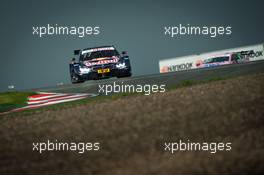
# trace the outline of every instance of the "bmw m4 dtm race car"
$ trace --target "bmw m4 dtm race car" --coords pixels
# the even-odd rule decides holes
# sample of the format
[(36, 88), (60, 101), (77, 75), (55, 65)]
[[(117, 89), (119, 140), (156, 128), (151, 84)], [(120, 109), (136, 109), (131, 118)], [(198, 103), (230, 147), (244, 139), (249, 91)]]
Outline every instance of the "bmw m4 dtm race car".
[(74, 57), (69, 65), (70, 69), (71, 83), (78, 83), (83, 82), (87, 80), (96, 80), (106, 78), (115, 77), (119, 78), (124, 77), (129, 77), (132, 75), (131, 71), (131, 67), (129, 57), (125, 51), (121, 54), (116, 50), (114, 46), (103, 46), (101, 47), (97, 47), (80, 50), (75, 50), (74, 53), (79, 58), (77, 62)]

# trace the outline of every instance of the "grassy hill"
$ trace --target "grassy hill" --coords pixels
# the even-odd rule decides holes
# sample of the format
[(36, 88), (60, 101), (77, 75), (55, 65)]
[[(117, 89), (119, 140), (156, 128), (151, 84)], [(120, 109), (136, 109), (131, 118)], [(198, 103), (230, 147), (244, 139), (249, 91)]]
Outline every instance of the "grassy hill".
[[(264, 170), (263, 166), (264, 158), (264, 109), (264, 74), (259, 74), (205, 83), (185, 86), (171, 90), (165, 93), (155, 94), (148, 96), (136, 95), (82, 102), (77, 105), (67, 105), (60, 108), (49, 108), (39, 111), (16, 113), (1, 116), (0, 121), (0, 174), (111, 174), (115, 175), (154, 174), (255, 174), (262, 174)], [(47, 142), (47, 140), (58, 142), (100, 142), (100, 150), (82, 154), (72, 151), (46, 151), (40, 154), (36, 151), (32, 151), (32, 142)], [(232, 142), (232, 149), (228, 151), (220, 151), (214, 154), (207, 151), (177, 151), (173, 154), (164, 150), (164, 142), (177, 142), (180, 140), (194, 142)]]

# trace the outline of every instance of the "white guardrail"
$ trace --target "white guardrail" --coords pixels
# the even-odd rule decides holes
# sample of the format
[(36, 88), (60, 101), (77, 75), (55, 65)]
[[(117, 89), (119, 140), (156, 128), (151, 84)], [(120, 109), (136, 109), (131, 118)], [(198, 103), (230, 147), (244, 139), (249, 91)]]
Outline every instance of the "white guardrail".
[(230, 64), (234, 64), (255, 61), (260, 60), (264, 60), (263, 51), (263, 44), (259, 44), (255, 45), (247, 46), (235, 48), (216, 51), (205, 53), (180, 57), (171, 58), (162, 60), (159, 61), (159, 65), (160, 73), (164, 73), (171, 72), (193, 69), (218, 66)]

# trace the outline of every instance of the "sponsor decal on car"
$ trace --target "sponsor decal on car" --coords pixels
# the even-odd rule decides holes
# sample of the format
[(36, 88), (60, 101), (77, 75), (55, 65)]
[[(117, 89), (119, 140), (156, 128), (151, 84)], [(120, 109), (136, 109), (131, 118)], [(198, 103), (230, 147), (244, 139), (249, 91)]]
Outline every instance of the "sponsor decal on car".
[(82, 55), (83, 54), (91, 52), (102, 51), (111, 50), (115, 50), (115, 48), (113, 47), (104, 47), (100, 48), (96, 48), (85, 50), (82, 51)]
[(98, 74), (109, 73), (110, 71), (110, 69), (108, 68), (106, 69), (98, 69), (97, 72)]
[(104, 64), (113, 63), (117, 63), (119, 59), (117, 58), (113, 58), (115, 59), (107, 60), (100, 60), (96, 62), (85, 61), (84, 64), (87, 66), (99, 65)]

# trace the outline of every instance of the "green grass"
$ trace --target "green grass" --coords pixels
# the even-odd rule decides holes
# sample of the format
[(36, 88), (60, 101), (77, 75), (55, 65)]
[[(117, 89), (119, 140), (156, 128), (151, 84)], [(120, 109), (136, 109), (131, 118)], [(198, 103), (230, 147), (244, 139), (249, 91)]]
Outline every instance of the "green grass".
[[(117, 93), (119, 94), (114, 94), (106, 96), (102, 95), (96, 96), (98, 97), (88, 98), (84, 99), (75, 101), (62, 103), (54, 105), (44, 107), (31, 110), (21, 111), (29, 114), (41, 112), (47, 110), (57, 110), (80, 105), (84, 105), (88, 103), (96, 103), (96, 102), (116, 100), (120, 98), (121, 98), (134, 95), (142, 95), (145, 93)], [(3, 112), (8, 111), (15, 108), (21, 107), (26, 105), (26, 103), (27, 97), (35, 93), (30, 92), (30, 93), (19, 92), (6, 92), (8, 93), (4, 93), (0, 94), (0, 112)], [(228, 77), (224, 78), (220, 77), (215, 77), (205, 80), (201, 81), (191, 80), (185, 80), (178, 84), (174, 86), (167, 87), (165, 91), (169, 91), (174, 90), (178, 88), (187, 87), (199, 84), (209, 83), (210, 82), (228, 79)]]
[(173, 90), (179, 88), (192, 86), (200, 84), (204, 84), (216, 81), (224, 80), (232, 78), (236, 78), (234, 77), (214, 77), (212, 78), (211, 78), (203, 80), (184, 80), (178, 84), (177, 84), (173, 86), (168, 87), (167, 90), (170, 90), (168, 91)]
[(3, 112), (11, 110), (15, 108), (21, 107), (26, 105), (28, 95), (29, 96), (35, 94), (34, 92), (7, 92), (3, 93), (0, 93), (0, 112)]

